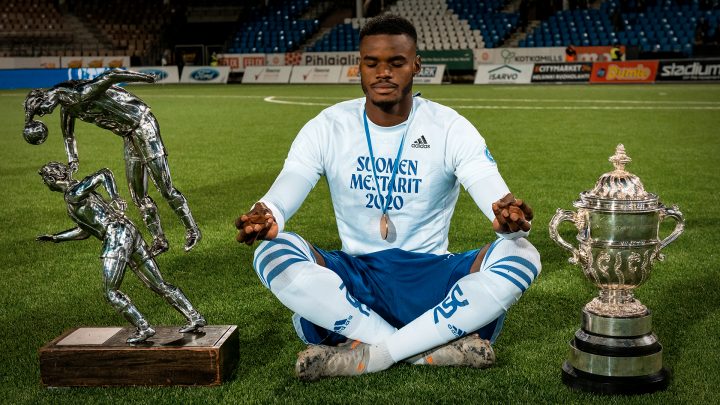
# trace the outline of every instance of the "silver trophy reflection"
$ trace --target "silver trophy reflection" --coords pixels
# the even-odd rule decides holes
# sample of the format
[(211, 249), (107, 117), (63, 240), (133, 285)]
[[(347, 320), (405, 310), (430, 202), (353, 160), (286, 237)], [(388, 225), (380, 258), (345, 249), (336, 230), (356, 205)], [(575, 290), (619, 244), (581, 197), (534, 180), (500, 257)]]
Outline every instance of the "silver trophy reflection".
[[(615, 154), (609, 159), (616, 169), (602, 175), (592, 190), (582, 192), (574, 204), (578, 212), (558, 209), (549, 226), (550, 236), (561, 247), (571, 252), (570, 263), (580, 265), (587, 279), (600, 289), (599, 295), (586, 305), (582, 312), (582, 325), (571, 342), (569, 359), (563, 365), (563, 381), (572, 388), (602, 393), (634, 394), (651, 392), (667, 388), (669, 375), (662, 362), (662, 347), (651, 328), (651, 313), (634, 295), (634, 289), (648, 280), (654, 262), (664, 260), (661, 250), (675, 240), (684, 230), (684, 217), (676, 205), (668, 209), (659, 200), (658, 195), (646, 192), (639, 178), (625, 170), (625, 165), (631, 161), (622, 145), (618, 145)], [(578, 249), (563, 239), (557, 231), (563, 221), (573, 222), (577, 230)], [(659, 240), (659, 225), (667, 217), (677, 222), (674, 231), (663, 240)]]
[(49, 89), (34, 89), (27, 95), (25, 102), (25, 128), (23, 134), (27, 142), (38, 145), (46, 140), (48, 129), (42, 122), (33, 120), (33, 116), (49, 114), (59, 105), (62, 131), (69, 165), (73, 172), (77, 171), (79, 161), (75, 137), (75, 119), (94, 124), (100, 128), (107, 129), (123, 138), (126, 175), (133, 203), (139, 208), (144, 222), (153, 237), (151, 253), (156, 255), (168, 250), (168, 243), (161, 226), (156, 204), (148, 195), (148, 175), (186, 228), (185, 250), (189, 251), (200, 241), (201, 234), (183, 194), (174, 187), (171, 180), (166, 151), (160, 136), (159, 124), (147, 105), (137, 97), (121, 87), (114, 85), (123, 82), (154, 82), (154, 77), (143, 73), (114, 69), (106, 72), (92, 80), (73, 80), (60, 83)]
[[(105, 296), (110, 305), (128, 321), (137, 328), (135, 333), (127, 339), (128, 344), (141, 342), (156, 334), (154, 330), (128, 297), (119, 290), (128, 265), (146, 286), (163, 298), (186, 318), (188, 323), (178, 331), (183, 333), (195, 331), (206, 325), (206, 320), (193, 306), (180, 289), (164, 281), (157, 265), (141, 235), (133, 223), (124, 215), (125, 203), (118, 195), (116, 182), (111, 171), (103, 168), (80, 181), (72, 179), (70, 166), (56, 162), (51, 162), (41, 168), (39, 173), (50, 190), (63, 192), (69, 217), (79, 226), (58, 233), (38, 236), (36, 240), (58, 242), (85, 239), (93, 235), (103, 242), (101, 257), (103, 265), (103, 284)], [(96, 191), (100, 185), (104, 187), (111, 199), (109, 203)]]

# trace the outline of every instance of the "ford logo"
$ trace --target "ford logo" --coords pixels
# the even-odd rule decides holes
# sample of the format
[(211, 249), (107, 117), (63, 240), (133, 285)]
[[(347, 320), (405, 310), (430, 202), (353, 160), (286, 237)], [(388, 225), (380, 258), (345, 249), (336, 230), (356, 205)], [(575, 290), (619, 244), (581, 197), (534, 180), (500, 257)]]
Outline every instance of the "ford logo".
[(220, 72), (216, 71), (218, 70), (205, 68), (206, 69), (200, 69), (193, 71), (190, 75), (192, 79), (200, 81), (209, 81), (214, 79), (218, 77)]
[(154, 76), (156, 81), (160, 81), (165, 79), (169, 76), (168, 75), (164, 70), (154, 69), (144, 69), (139, 71), (142, 73), (147, 74)]

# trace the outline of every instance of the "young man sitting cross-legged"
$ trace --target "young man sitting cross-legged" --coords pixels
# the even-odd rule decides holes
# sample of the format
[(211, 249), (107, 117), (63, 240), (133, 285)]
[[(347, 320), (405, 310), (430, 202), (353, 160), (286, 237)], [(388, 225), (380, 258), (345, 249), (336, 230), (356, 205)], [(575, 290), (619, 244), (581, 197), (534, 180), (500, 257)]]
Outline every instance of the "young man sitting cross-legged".
[[(386, 15), (370, 20), (360, 32), (360, 76), (365, 97), (335, 104), (307, 123), (295, 139), (281, 173), (264, 197), (236, 221), (238, 241), (251, 245), (257, 240), (265, 240), (256, 248), (253, 266), (262, 282), (281, 302), (294, 312), (293, 321), (299, 337), (311, 345), (297, 357), (296, 374), (306, 380), (381, 371), (400, 361), (422, 364), (488, 367), (496, 360), (490, 343), (497, 337), (507, 311), (537, 277), (541, 267), (538, 251), (527, 240), (533, 210), (512, 196), (482, 138), (470, 122), (448, 107), (412, 95), (413, 76), (420, 71), (420, 59), (416, 52), (417, 33), (411, 23), (400, 17)], [(325, 252), (294, 233), (283, 232), (284, 224), (294, 213), (323, 174), (328, 181), (343, 250)], [(499, 238), (481, 249), (456, 254), (448, 254), (448, 230), (461, 183), (481, 210), (492, 222)]]

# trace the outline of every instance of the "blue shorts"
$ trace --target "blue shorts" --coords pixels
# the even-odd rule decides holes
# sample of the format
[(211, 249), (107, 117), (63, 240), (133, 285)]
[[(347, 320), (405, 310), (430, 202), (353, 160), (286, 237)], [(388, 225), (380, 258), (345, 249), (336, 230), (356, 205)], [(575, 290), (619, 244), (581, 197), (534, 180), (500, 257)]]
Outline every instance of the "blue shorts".
[[(441, 302), (447, 295), (453, 285), (461, 278), (468, 274), (479, 250), (473, 250), (458, 254), (446, 254), (440, 255), (408, 252), (400, 249), (390, 249), (360, 256), (351, 256), (341, 251), (325, 251), (315, 246), (316, 251), (324, 258), (327, 267), (339, 276), (351, 295), (370, 308), (394, 327), (401, 328)], [(336, 345), (347, 340), (344, 336), (320, 327), (296, 315), (294, 319), (295, 328), (300, 338), (307, 343), (315, 344)], [(494, 338), (502, 319), (499, 318), (477, 331), (484, 340)]]

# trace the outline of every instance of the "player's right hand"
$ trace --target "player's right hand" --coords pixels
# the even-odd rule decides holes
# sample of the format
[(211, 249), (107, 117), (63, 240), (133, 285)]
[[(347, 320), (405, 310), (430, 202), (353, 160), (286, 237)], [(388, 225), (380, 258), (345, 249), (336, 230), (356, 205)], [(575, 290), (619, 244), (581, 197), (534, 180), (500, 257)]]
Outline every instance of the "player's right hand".
[(526, 232), (530, 230), (531, 226), (530, 222), (533, 218), (533, 209), (523, 201), (514, 197), (512, 193), (509, 193), (501, 199), (492, 204), (492, 209), (496, 217), (493, 222), (493, 228), (495, 232), (502, 233), (513, 233), (521, 230)]
[(45, 235), (40, 235), (36, 237), (36, 241), (51, 242), (56, 242), (54, 236), (49, 234), (43, 234)]
[(279, 229), (276, 221), (271, 211), (265, 204), (258, 201), (248, 213), (244, 214), (235, 220), (235, 225), (239, 232), (235, 239), (239, 242), (247, 244), (249, 246), (253, 244), (256, 240), (268, 240), (273, 239), (278, 235)]

